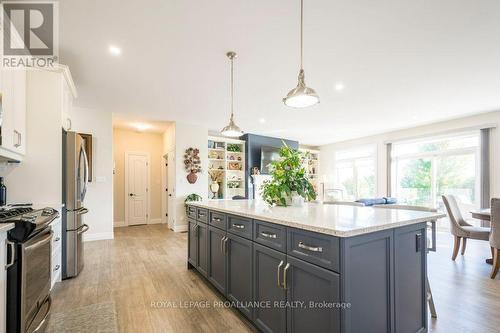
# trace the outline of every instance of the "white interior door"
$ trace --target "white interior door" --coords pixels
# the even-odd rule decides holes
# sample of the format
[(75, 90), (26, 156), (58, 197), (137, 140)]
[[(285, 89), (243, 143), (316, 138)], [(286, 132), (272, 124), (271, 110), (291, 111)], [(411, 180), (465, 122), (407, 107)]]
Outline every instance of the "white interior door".
[(149, 155), (146, 153), (127, 153), (125, 162), (127, 167), (126, 178), (126, 210), (127, 225), (133, 225), (146, 224), (148, 220), (148, 198), (149, 176)]
[(168, 225), (170, 229), (173, 229), (175, 224), (175, 159), (174, 157), (176, 152), (172, 151), (167, 154), (167, 182), (168, 186), (167, 197)]

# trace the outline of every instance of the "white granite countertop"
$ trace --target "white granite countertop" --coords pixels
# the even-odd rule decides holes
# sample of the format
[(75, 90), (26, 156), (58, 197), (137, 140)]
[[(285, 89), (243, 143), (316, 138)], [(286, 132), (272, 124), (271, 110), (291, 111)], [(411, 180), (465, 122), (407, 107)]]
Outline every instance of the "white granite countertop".
[(191, 205), (206, 208), (222, 212), (261, 220), (296, 228), (341, 237), (349, 237), (397, 227), (415, 224), (445, 217), (445, 214), (419, 211), (366, 207), (313, 203), (307, 203), (302, 207), (271, 207), (265, 203), (251, 200), (220, 200), (218, 201), (188, 202)]
[(0, 233), (3, 233), (8, 231), (14, 228), (15, 224), (13, 223), (1, 223), (0, 226)]

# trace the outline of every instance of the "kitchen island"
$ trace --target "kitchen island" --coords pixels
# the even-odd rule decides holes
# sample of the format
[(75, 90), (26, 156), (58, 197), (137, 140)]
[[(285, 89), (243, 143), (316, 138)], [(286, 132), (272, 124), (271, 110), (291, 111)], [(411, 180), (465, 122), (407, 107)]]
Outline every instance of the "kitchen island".
[(188, 268), (194, 268), (262, 332), (427, 332), (426, 293), (426, 222), (442, 218), (443, 214), (416, 211), (308, 203), (301, 207), (270, 207), (266, 204), (247, 200), (224, 201), (190, 202), (187, 209), (189, 227), (188, 248)]

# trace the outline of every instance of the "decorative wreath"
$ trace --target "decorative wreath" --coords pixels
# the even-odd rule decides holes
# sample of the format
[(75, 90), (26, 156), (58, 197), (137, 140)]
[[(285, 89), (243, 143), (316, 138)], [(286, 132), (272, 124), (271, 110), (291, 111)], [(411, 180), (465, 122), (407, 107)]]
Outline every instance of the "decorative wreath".
[(186, 171), (191, 173), (195, 173), (202, 172), (201, 165), (201, 161), (199, 155), (199, 149), (189, 147), (191, 148), (186, 149), (184, 157), (185, 158), (184, 162)]

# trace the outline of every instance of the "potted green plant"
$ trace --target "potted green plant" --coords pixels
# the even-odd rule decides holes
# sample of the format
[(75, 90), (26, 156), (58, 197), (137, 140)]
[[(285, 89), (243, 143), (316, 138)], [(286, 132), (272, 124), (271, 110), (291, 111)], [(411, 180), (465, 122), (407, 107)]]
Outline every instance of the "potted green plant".
[(197, 201), (201, 201), (204, 199), (201, 196), (195, 193), (192, 193), (187, 196), (184, 201), (186, 210), (186, 214), (187, 212), (187, 203), (190, 202)]
[(288, 147), (284, 141), (283, 145), (279, 152), (280, 158), (270, 164), (269, 171), (270, 169), (271, 180), (265, 182), (262, 186), (262, 195), (264, 200), (271, 205), (275, 205), (286, 206), (292, 204), (292, 197), (298, 196), (307, 201), (316, 200), (316, 193), (312, 185), (307, 178), (305, 169), (302, 165), (299, 151)]

